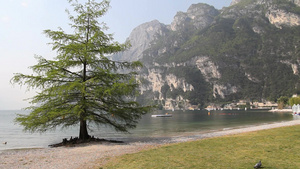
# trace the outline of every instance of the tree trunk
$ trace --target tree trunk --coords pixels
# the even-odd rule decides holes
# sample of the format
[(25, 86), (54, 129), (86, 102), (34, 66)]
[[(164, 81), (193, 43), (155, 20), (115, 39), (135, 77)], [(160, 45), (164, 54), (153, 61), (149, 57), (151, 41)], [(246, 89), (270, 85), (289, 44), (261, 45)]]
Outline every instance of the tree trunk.
[(80, 126), (79, 139), (81, 140), (85, 140), (89, 139), (90, 136), (88, 134), (86, 121), (84, 120), (80, 120)]

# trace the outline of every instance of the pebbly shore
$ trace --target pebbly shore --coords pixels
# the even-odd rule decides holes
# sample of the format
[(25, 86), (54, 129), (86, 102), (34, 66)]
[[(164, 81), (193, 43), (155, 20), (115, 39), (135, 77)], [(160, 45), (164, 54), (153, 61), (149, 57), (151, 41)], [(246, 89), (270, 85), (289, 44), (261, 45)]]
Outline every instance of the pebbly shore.
[(0, 154), (0, 169), (13, 169), (17, 168), (32, 169), (58, 169), (91, 168), (98, 168), (111, 157), (113, 157), (131, 153), (139, 152), (139, 151), (152, 148), (166, 144), (198, 140), (200, 139), (223, 136), (255, 131), (275, 128), (296, 125), (300, 125), (300, 120), (294, 120), (292, 121), (259, 125), (235, 129), (231, 129), (206, 133), (191, 133), (187, 135), (165, 138), (154, 139), (124, 143), (109, 143), (85, 144), (74, 147), (60, 147), (56, 148), (34, 149), (13, 150), (5, 151)]

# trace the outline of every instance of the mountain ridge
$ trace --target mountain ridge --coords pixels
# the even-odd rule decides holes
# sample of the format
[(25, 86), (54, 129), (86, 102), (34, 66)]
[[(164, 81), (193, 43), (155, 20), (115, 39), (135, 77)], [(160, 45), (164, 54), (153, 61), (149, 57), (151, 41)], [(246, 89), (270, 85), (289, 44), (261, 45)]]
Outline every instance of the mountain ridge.
[[(140, 31), (139, 35), (149, 32), (148, 28), (152, 27), (154, 31), (150, 34), (148, 39), (139, 38), (139, 45), (144, 44), (143, 49), (139, 51), (138, 57), (134, 57), (128, 60), (141, 60), (145, 66), (140, 76), (146, 81), (141, 88), (143, 94), (138, 99), (144, 102), (154, 100), (163, 107), (180, 109), (195, 105), (202, 107), (211, 102), (223, 103), (229, 101), (243, 99), (251, 101), (256, 100), (270, 100), (274, 101), (281, 96), (289, 96), (299, 92), (299, 54), (300, 36), (299, 32), (300, 16), (300, 0), (234, 0), (229, 7), (218, 10), (208, 4), (194, 4), (185, 12), (177, 12), (171, 25), (164, 25), (155, 20), (154, 24), (158, 27), (146, 25)], [(130, 48), (125, 58), (123, 53), (119, 55), (119, 59), (125, 60), (132, 56), (136, 56), (136, 53), (130, 53)], [(133, 49), (138, 49), (134, 40)]]

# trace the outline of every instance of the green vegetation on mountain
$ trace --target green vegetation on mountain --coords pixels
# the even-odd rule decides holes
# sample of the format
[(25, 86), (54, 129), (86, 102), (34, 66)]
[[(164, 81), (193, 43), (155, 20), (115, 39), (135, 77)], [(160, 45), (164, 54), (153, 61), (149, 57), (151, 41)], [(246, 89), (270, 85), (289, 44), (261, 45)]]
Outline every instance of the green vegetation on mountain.
[[(239, 99), (260, 100), (265, 99), (274, 101), (281, 96), (290, 96), (296, 93), (300, 93), (299, 78), (298, 72), (300, 52), (300, 31), (299, 26), (289, 25), (283, 23), (279, 26), (271, 23), (267, 15), (273, 8), (280, 11), (286, 12), (288, 17), (292, 14), (299, 16), (300, 7), (287, 0), (274, 0), (261, 4), (251, 0), (245, 0), (233, 6), (223, 9), (220, 14), (215, 17), (214, 21), (203, 29), (195, 29), (191, 24), (187, 24), (185, 28), (177, 31), (170, 31), (164, 36), (159, 37), (144, 54), (143, 60), (149, 68), (154, 63), (159, 64), (161, 69), (165, 69), (165, 65), (173, 63), (179, 65), (184, 63), (189, 66), (174, 66), (167, 71), (163, 71), (163, 74), (173, 74), (182, 79), (193, 86), (194, 90), (190, 92), (184, 92), (181, 90), (173, 90), (170, 95), (174, 98), (174, 92), (179, 95), (183, 96), (193, 104), (203, 104), (209, 102), (214, 102)], [(210, 61), (214, 64), (220, 74), (218, 78), (212, 77), (208, 77), (201, 72), (201, 68), (197, 67), (193, 60), (198, 57), (208, 57)], [(218, 92), (213, 90), (217, 84), (224, 88), (236, 87), (236, 91), (223, 92), (224, 97)], [(290, 22), (296, 22), (294, 17)]]

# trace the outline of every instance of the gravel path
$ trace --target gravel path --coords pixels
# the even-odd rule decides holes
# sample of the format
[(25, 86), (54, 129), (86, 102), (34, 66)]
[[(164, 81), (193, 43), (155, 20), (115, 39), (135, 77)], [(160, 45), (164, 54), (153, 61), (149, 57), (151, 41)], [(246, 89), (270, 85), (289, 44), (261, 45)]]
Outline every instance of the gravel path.
[(15, 169), (19, 168), (30, 169), (61, 169), (92, 168), (96, 168), (96, 161), (99, 168), (99, 163), (105, 162), (109, 157), (119, 156), (119, 155), (138, 152), (144, 149), (152, 147), (151, 144), (142, 143), (122, 144), (112, 144), (107, 143), (103, 144), (95, 144), (76, 147), (67, 147), (39, 149), (16, 150), (12, 151), (6, 151), (0, 155), (0, 169)]
[(0, 154), (0, 169), (15, 169), (19, 168), (30, 169), (52, 169), (50, 168), (57, 169), (92, 168), (100, 168), (99, 163), (105, 163), (110, 157), (119, 156), (125, 154), (133, 153), (138, 152), (142, 150), (152, 148), (163, 144), (181, 142), (190, 141), (213, 137), (235, 134), (260, 130), (282, 127), (285, 126), (300, 125), (300, 120), (295, 120), (293, 121), (285, 122), (261, 125), (244, 128), (220, 131), (209, 133), (199, 134), (195, 133), (189, 136), (180, 136), (161, 139), (153, 140), (149, 142), (135, 142), (124, 144), (107, 143), (99, 144), (89, 144), (81, 146), (75, 147), (45, 148), (47, 149), (35, 149), (19, 150), (5, 151)]

